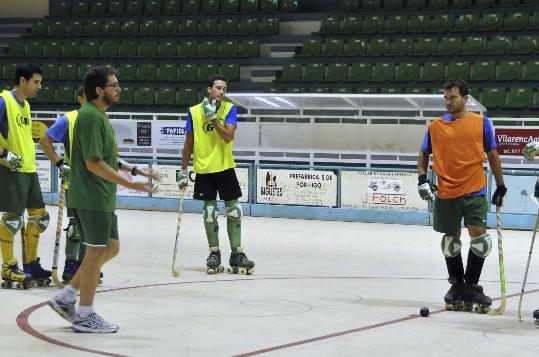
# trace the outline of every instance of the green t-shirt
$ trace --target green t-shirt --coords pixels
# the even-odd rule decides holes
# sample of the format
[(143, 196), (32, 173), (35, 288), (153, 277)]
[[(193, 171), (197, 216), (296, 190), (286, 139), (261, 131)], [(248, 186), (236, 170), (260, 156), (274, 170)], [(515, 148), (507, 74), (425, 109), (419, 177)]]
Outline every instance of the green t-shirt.
[(101, 159), (115, 170), (118, 170), (117, 148), (114, 132), (107, 115), (92, 103), (87, 103), (81, 107), (74, 129), (72, 149), (70, 185), (69, 190), (70, 195), (68, 204), (69, 208), (108, 212), (114, 212), (116, 205), (116, 195), (117, 185), (101, 178), (88, 170), (85, 161), (95, 157)]

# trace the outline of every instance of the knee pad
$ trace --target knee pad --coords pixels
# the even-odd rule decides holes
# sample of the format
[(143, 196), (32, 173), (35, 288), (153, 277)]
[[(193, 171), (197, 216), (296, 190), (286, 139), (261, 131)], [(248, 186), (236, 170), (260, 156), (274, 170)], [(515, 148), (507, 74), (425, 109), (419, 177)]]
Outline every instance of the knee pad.
[(43, 208), (39, 209), (31, 210), (28, 210), (29, 215), (28, 220), (28, 224), (32, 224), (38, 227), (38, 228), (41, 234), (42, 233), (46, 230), (49, 225), (50, 221), (50, 217), (47, 211)]
[(14, 235), (16, 235), (21, 228), (22, 228), (23, 222), (23, 214), (4, 213), (1, 219), (1, 223), (8, 231)]
[(81, 241), (81, 235), (78, 227), (74, 218), (70, 216), (68, 226), (65, 230), (67, 239), (73, 242), (77, 243)]
[(470, 250), (477, 256), (482, 258), (486, 258), (490, 254), (492, 246), (491, 236), (487, 233), (473, 238), (472, 237), (470, 244)]
[(460, 239), (456, 237), (449, 235), (445, 234), (442, 238), (441, 245), (442, 251), (445, 257), (454, 257), (458, 255), (460, 253), (462, 246)]
[(226, 207), (226, 214), (228, 219), (239, 221), (241, 220), (243, 216), (243, 212), (241, 204), (239, 202), (235, 201), (231, 206)]
[(209, 202), (205, 201), (203, 211), (203, 216), (204, 222), (209, 223), (217, 223), (217, 220), (219, 213), (216, 202), (212, 201)]

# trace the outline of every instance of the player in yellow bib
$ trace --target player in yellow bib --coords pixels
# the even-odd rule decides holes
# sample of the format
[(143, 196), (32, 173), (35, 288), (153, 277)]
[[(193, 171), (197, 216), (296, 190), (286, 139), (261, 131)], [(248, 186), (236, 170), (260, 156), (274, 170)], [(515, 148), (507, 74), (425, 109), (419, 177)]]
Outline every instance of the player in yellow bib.
[[(28, 288), (28, 281), (36, 280), (40, 286), (43, 282), (50, 283), (51, 272), (41, 267), (38, 256), (38, 245), (40, 234), (47, 228), (50, 219), (43, 201), (36, 168), (35, 149), (32, 134), (32, 120), (30, 114), (30, 106), (26, 99), (31, 97), (35, 97), (41, 88), (42, 72), (38, 65), (19, 65), (16, 70), (16, 88), (12, 91), (3, 91), (0, 95), (0, 212), (4, 212), (0, 222), (0, 244), (3, 262), (1, 275), (4, 282), (2, 287), (10, 287), (13, 282), (19, 282)], [(24, 272), (19, 269), (17, 261), (14, 255), (14, 237), (23, 226), (24, 220), (23, 214), (26, 208), (28, 212), (28, 222), (25, 228), (23, 256)]]
[(243, 214), (241, 204), (237, 201), (242, 194), (234, 169), (236, 165), (232, 155), (232, 149), (237, 122), (237, 108), (230, 103), (223, 101), (227, 91), (227, 79), (222, 76), (213, 76), (209, 81), (207, 89), (208, 94), (201, 103), (189, 108), (186, 127), (186, 139), (182, 155), (182, 169), (179, 175), (179, 185), (181, 190), (185, 189), (189, 183), (187, 169), (189, 161), (193, 153), (195, 178), (194, 199), (204, 200), (203, 217), (210, 253), (207, 259), (207, 273), (212, 274), (222, 271), (218, 232), (218, 217), (219, 213), (216, 201), (218, 192), (220, 198), (224, 200), (227, 219), (227, 229), (231, 251), (229, 262), (230, 266), (229, 272), (247, 274), (254, 268), (255, 263), (247, 258), (241, 246), (241, 221)]

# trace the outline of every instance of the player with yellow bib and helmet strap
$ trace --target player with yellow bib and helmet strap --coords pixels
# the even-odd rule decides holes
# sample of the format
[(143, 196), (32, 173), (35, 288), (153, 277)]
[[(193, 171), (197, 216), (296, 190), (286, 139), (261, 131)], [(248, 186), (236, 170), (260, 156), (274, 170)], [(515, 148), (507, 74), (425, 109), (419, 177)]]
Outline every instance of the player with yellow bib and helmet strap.
[[(30, 106), (26, 99), (36, 96), (41, 88), (42, 78), (42, 70), (36, 65), (17, 65), (15, 78), (16, 86), (13, 91), (3, 91), (0, 95), (0, 210), (3, 214), (0, 223), (0, 244), (3, 262), (1, 275), (3, 280), (2, 287), (10, 287), (15, 282), (27, 288), (31, 280), (35, 280), (41, 285), (50, 283), (51, 272), (41, 267), (38, 256), (38, 247), (40, 234), (47, 228), (50, 220), (43, 201), (36, 168), (35, 147), (32, 134), (32, 121), (30, 113)], [(24, 228), (23, 265), (24, 271), (20, 270), (14, 254), (14, 236)], [(24, 226), (24, 214), (25, 208), (28, 212), (28, 223)]]
[(194, 199), (204, 201), (203, 214), (204, 225), (208, 242), (210, 253), (207, 259), (207, 272), (211, 274), (223, 271), (218, 234), (219, 228), (218, 223), (217, 192), (224, 201), (227, 219), (227, 229), (231, 251), (229, 273), (249, 274), (254, 267), (255, 263), (247, 258), (241, 246), (241, 222), (243, 211), (238, 199), (242, 195), (238, 180), (234, 169), (236, 165), (233, 158), (232, 150), (237, 122), (237, 108), (229, 102), (223, 101), (227, 91), (227, 81), (225, 77), (216, 75), (210, 78), (207, 88), (207, 95), (202, 102), (189, 108), (185, 130), (186, 138), (182, 155), (182, 164), (179, 176), (179, 185), (181, 190), (185, 189), (189, 182), (187, 169), (189, 161), (193, 153), (194, 170), (196, 174), (194, 190)]

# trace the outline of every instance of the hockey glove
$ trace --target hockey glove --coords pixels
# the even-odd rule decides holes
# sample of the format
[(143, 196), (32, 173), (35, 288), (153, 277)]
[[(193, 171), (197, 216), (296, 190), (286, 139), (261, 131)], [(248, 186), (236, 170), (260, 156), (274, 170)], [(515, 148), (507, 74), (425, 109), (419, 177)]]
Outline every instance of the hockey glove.
[(59, 174), (60, 178), (64, 179), (67, 181), (69, 179), (71, 170), (70, 166), (66, 164), (65, 163), (63, 159), (60, 159), (56, 164), (59, 170)]
[(178, 181), (179, 189), (181, 190), (185, 190), (187, 187), (189, 182), (188, 171), (186, 170), (181, 170), (178, 174)]
[(9, 167), (12, 172), (17, 171), (21, 168), (22, 168), (22, 163), (23, 159), (22, 157), (15, 154), (6, 149), (3, 149), (3, 153), (0, 157), (2, 160), (6, 161), (9, 166)]
[(427, 179), (427, 175), (423, 174), (418, 176), (418, 191), (420, 196), (423, 200), (430, 201), (434, 200), (435, 196), (435, 191), (437, 190), (437, 186), (433, 184)]
[(212, 98), (211, 103), (208, 98), (204, 98), (203, 102), (202, 103), (202, 108), (204, 115), (208, 121), (216, 118), (216, 110), (217, 112), (216, 105), (216, 100)]
[(493, 195), (492, 196), (491, 202), (493, 205), (500, 206), (500, 208), (503, 204), (503, 199), (507, 192), (507, 188), (503, 185), (498, 185)]
[(539, 151), (539, 142), (531, 142), (527, 144), (523, 151), (524, 157), (528, 160), (533, 160), (535, 155), (536, 155), (537, 151)]

